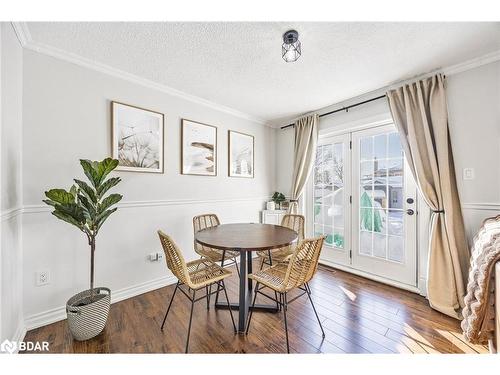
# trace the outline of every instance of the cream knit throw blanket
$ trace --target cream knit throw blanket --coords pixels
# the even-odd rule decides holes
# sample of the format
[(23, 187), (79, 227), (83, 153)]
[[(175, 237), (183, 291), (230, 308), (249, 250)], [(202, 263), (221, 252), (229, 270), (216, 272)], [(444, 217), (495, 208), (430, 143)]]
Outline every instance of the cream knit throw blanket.
[(497, 261), (500, 261), (500, 214), (498, 217), (486, 219), (475, 237), (471, 257), (471, 263), (463, 313), (464, 318), (461, 324), (465, 338), (472, 343), (477, 344), (487, 344), (489, 339), (493, 339), (495, 326), (494, 285), (494, 268)]

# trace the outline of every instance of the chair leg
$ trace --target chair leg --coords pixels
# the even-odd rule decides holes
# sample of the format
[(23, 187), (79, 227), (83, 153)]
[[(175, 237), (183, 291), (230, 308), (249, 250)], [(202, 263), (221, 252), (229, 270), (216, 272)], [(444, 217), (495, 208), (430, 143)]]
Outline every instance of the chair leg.
[(251, 320), (252, 317), (255, 304), (258, 290), (259, 286), (259, 283), (256, 283), (254, 296), (252, 304), (250, 308), (250, 310), (247, 325), (245, 334), (248, 334), (249, 329)]
[(322, 336), (323, 338), (325, 337), (325, 333), (323, 329), (322, 324), (316, 310), (314, 305), (310, 293), (311, 295), (310, 289), (307, 283), (305, 284), (308, 291), (307, 292), (308, 297), (319, 324), (322, 332)]
[[(219, 292), (220, 290), (219, 285), (218, 283), (217, 290), (215, 300), (215, 301), (216, 306), (218, 302)], [(225, 254), (225, 250), (223, 250), (222, 253), (221, 267), (224, 267)]]
[(312, 292), (307, 282), (305, 285), (306, 290), (310, 295)]
[[(279, 302), (278, 301), (278, 294), (275, 290), (274, 292), (276, 303), (276, 304), (278, 311), (281, 309), (281, 306)], [(272, 251), (268, 250), (269, 262), (270, 267), (274, 266), (273, 265), (271, 252)]]
[(196, 290), (193, 290), (193, 296), (191, 302), (191, 308), (189, 324), (188, 329), (186, 345), (185, 349), (185, 353), (188, 353), (189, 342), (190, 336), (191, 327), (192, 323), (193, 311), (195, 300)]
[(206, 285), (206, 292), (207, 306), (207, 310), (210, 310), (210, 300), (211, 284), (210, 286), (210, 290), (208, 285), (207, 287)]
[(240, 272), (237, 260), (238, 259), (234, 258), (234, 261), (236, 269), (238, 275), (238, 279), (240, 276)]
[(166, 321), (167, 317), (168, 314), (175, 296), (177, 290), (179, 286), (179, 282), (177, 282), (177, 283), (171, 298), (165, 315), (161, 326), (161, 330), (163, 331), (164, 325)]
[(227, 302), (228, 309), (230, 314), (235, 334), (237, 333), (236, 327), (230, 304), (228, 297), (228, 296), (224, 281), (222, 279), (221, 282), (222, 286)]
[(287, 296), (286, 292), (284, 293), (283, 294), (284, 305), (283, 309), (284, 317), (285, 331), (286, 337), (287, 353), (290, 353), (289, 344), (288, 332), (287, 321), (287, 313), (286, 315), (287, 307)]
[(263, 268), (265, 259), (263, 257), (261, 260), (260, 269), (259, 268), (260, 272)]

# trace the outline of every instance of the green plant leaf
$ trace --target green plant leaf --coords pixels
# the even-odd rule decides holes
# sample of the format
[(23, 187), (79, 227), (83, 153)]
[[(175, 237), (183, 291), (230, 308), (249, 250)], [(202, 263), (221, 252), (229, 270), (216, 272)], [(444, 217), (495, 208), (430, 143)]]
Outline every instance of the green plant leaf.
[(98, 212), (101, 213), (113, 205), (117, 203), (122, 199), (122, 195), (118, 194), (112, 194), (107, 197), (99, 204), (98, 208)]
[(94, 169), (93, 162), (89, 160), (84, 159), (80, 159), (80, 163), (83, 169), (85, 174), (91, 183), (94, 187), (95, 189), (99, 184), (99, 176), (96, 170)]
[(83, 225), (76, 220), (71, 216), (60, 211), (56, 210), (51, 213), (58, 218), (79, 228), (79, 229), (83, 231), (84, 229)]
[(77, 203), (70, 203), (66, 204), (57, 204), (55, 207), (55, 211), (58, 211), (64, 214), (71, 216), (74, 220), (83, 225), (85, 224), (85, 220), (84, 211), (82, 207)]
[(71, 195), (72, 194), (75, 198), (77, 195), (77, 190), (78, 190), (77, 186), (73, 185), (72, 185), (69, 191)]
[(74, 179), (75, 182), (88, 199), (94, 203), (97, 203), (98, 200), (96, 196), (95, 192), (86, 182), (76, 179)]
[(100, 185), (97, 189), (97, 194), (98, 198), (100, 198), (110, 189), (118, 184), (121, 180), (122, 179), (118, 177), (114, 177), (109, 179)]
[(116, 208), (112, 208), (114, 209), (110, 209), (103, 212), (98, 215), (96, 221), (96, 230), (98, 231), (107, 218), (118, 209)]
[(69, 192), (63, 189), (52, 189), (50, 190), (45, 192), (46, 197), (50, 199), (50, 200), (60, 204), (65, 204), (74, 203), (76, 197)]
[(79, 203), (83, 206), (85, 218), (89, 227), (93, 225), (95, 217), (96, 217), (96, 209), (86, 196), (79, 194), (77, 198)]
[(48, 199), (42, 201), (48, 205), (55, 207), (58, 203)]
[(118, 160), (110, 158), (106, 158), (100, 162), (94, 163), (93, 164), (99, 178), (99, 185), (103, 182), (108, 174), (118, 166)]

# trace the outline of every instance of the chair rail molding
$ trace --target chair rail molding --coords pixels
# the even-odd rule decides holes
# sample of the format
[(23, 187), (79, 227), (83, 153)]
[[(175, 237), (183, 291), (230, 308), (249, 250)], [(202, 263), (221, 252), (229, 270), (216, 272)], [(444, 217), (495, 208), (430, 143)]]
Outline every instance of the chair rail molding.
[[(194, 200), (190, 199), (168, 200), (156, 200), (134, 201), (129, 201), (121, 202), (116, 205), (119, 208), (157, 207), (179, 205), (213, 204), (221, 203), (242, 202), (253, 202), (260, 201), (263, 203), (271, 198), (269, 197), (245, 197), (241, 198), (224, 198), (216, 199)], [(26, 205), (19, 209), (24, 213), (29, 214), (36, 213), (49, 212), (51, 211), (51, 207), (47, 205)]]
[(12, 22), (13, 27), (21, 44), (25, 49), (50, 56), (62, 60), (115, 77), (159, 91), (198, 104), (247, 120), (266, 126), (270, 126), (266, 120), (208, 100), (156, 82), (93, 60), (38, 42), (34, 41), (29, 31), (28, 23), (24, 22)]
[(478, 210), (495, 211), (500, 212), (500, 203), (494, 203), (482, 202), (480, 203), (462, 203), (462, 209), (467, 210)]
[(8, 210), (3, 210), (0, 215), (0, 221), (6, 221), (18, 216), (22, 214), (23, 210), (23, 207), (15, 207), (17, 208), (6, 209)]

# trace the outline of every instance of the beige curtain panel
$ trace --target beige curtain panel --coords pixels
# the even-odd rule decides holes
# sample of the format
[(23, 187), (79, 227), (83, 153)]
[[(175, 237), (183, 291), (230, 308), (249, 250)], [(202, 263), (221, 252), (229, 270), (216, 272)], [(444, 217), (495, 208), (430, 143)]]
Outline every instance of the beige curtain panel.
[(440, 74), (415, 82), (387, 92), (391, 113), (399, 132), (408, 162), (422, 195), (432, 211), (431, 229), (429, 249), (428, 284), (428, 296), (431, 307), (445, 314), (460, 319), (464, 304), (465, 284), (464, 278), (468, 273), (470, 253), (467, 245), (460, 203), (458, 194), (448, 126), (448, 119), (444, 77)]
[(303, 192), (307, 180), (313, 166), (317, 145), (319, 126), (319, 116), (316, 114), (304, 117), (297, 120), (294, 126), (295, 135), (294, 150), (294, 161), (291, 192), (291, 200), (289, 208), (289, 213), (295, 214), (298, 210), (298, 200)]

